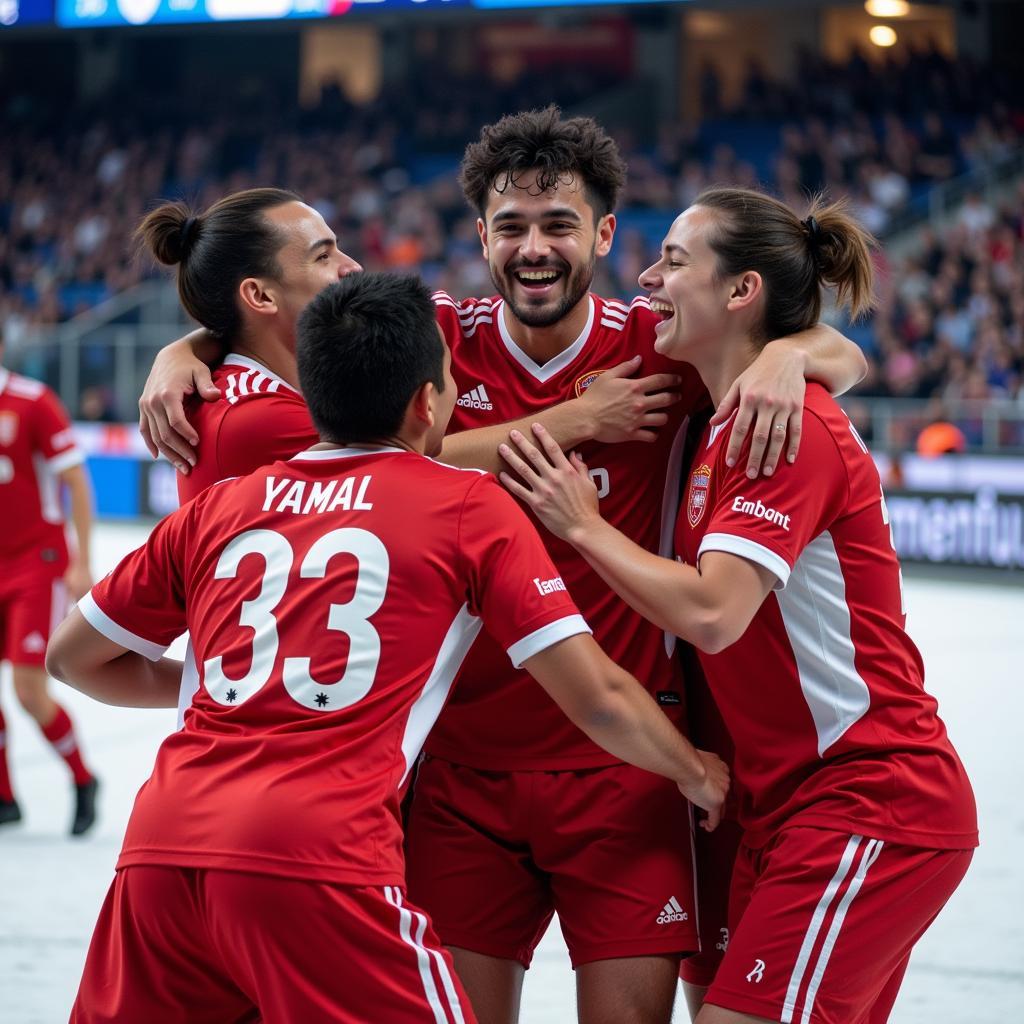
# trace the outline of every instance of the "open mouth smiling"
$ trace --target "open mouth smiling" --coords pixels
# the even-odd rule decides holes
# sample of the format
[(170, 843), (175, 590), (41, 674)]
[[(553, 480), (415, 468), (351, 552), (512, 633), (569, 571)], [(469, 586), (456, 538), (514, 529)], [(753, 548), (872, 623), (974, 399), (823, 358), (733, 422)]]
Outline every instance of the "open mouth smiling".
[(650, 308), (663, 322), (670, 319), (674, 316), (674, 309), (671, 304), (652, 298), (650, 301)]
[(523, 287), (531, 290), (547, 288), (557, 282), (562, 276), (561, 271), (551, 268), (519, 268), (513, 272), (513, 277)]

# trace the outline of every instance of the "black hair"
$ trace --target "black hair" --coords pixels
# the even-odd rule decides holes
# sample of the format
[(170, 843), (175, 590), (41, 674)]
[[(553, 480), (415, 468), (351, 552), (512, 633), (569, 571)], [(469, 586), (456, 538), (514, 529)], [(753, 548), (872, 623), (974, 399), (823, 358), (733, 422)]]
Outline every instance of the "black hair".
[(503, 193), (530, 172), (537, 170), (536, 187), (541, 193), (553, 189), (560, 183), (578, 179), (597, 218), (613, 212), (626, 179), (626, 167), (614, 140), (592, 118), (578, 117), (563, 119), (559, 107), (552, 105), (546, 108), (509, 115), (481, 129), (479, 140), (466, 148), (460, 171), (460, 181), (466, 200), (483, 217), (491, 189)]
[(177, 266), (177, 288), (183, 307), (200, 324), (222, 339), (230, 339), (240, 329), (241, 317), (236, 295), (239, 284), (248, 277), (280, 278), (281, 271), (276, 257), (286, 240), (284, 234), (263, 216), (266, 211), (288, 203), (302, 201), (294, 192), (274, 188), (256, 188), (228, 195), (197, 215), (182, 201), (165, 203), (148, 214), (136, 229), (135, 236), (161, 264)]
[(328, 286), (305, 309), (297, 322), (297, 357), (300, 387), (322, 439), (336, 443), (371, 442), (393, 437), (400, 428), (410, 400), (423, 384), (431, 381), (440, 392), (444, 389), (444, 350), (429, 289), (416, 277), (377, 272), (365, 272), (348, 276)]

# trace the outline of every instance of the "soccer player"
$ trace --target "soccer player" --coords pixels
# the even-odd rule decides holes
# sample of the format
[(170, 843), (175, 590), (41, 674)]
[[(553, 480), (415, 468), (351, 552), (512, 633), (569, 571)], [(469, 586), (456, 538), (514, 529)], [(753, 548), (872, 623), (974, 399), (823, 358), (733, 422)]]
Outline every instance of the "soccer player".
[[(301, 201), (297, 194), (277, 188), (259, 188), (232, 193), (198, 214), (181, 202), (165, 203), (146, 215), (135, 236), (159, 263), (177, 268), (177, 285), (184, 309), (216, 338), (223, 357), (210, 380), (197, 387), (224, 401), (191, 403), (189, 411), (195, 427), (205, 442), (197, 451), (191, 472), (178, 475), (179, 499), (184, 503), (215, 482), (249, 472), (280, 457), (289, 457), (313, 443), (317, 437), (305, 402), (299, 393), (295, 348), (295, 321), (306, 304), (325, 287), (362, 267), (337, 247), (336, 237), (318, 212)], [(179, 470), (188, 468), (178, 457)]]
[(364, 273), (333, 284), (311, 303), (299, 324), (298, 375), (323, 441), (293, 458), (208, 489), (157, 525), (149, 540), (88, 594), (54, 636), (47, 658), (52, 672), (100, 700), (130, 706), (164, 706), (176, 699), (181, 665), (162, 657), (167, 645), (188, 627), (202, 676), (183, 728), (166, 739), (132, 812), (117, 870), (91, 945), (71, 1021), (220, 1022), (247, 1020), (403, 1024), (475, 1021), (427, 918), (405, 895), (399, 795), (475, 636), (485, 627), (588, 735), (621, 757), (668, 778), (717, 822), (729, 777), (720, 759), (694, 750), (636, 681), (600, 652), (529, 520), (490, 475), (433, 462), (458, 395), (429, 293), (416, 279)]
[[(524, 971), (556, 908), (577, 974), (580, 1019), (588, 1024), (629, 1019), (657, 1024), (670, 1018), (680, 954), (697, 950), (688, 816), (672, 786), (615, 761), (574, 728), (525, 674), (508, 668), (496, 643), (484, 634), (476, 641), (456, 690), (428, 742), (410, 811), (408, 847), (410, 889), (431, 912), (482, 1021), (497, 1024), (516, 1019)], [(626, 173), (613, 141), (591, 119), (563, 119), (551, 108), (508, 117), (483, 129), (480, 142), (468, 148), (461, 171), (465, 195), (473, 208), (498, 296), (461, 302), (436, 294), (438, 318), (451, 350), (459, 400), (441, 458), (459, 465), (501, 470), (497, 445), (538, 418), (562, 447), (581, 445), (591, 458), (607, 513), (643, 547), (657, 552), (665, 523), (670, 529), (679, 482), (670, 457), (686, 416), (706, 406), (708, 395), (694, 372), (653, 352), (655, 317), (645, 298), (626, 305), (590, 293), (595, 261), (609, 253), (615, 230), (614, 208)], [(843, 391), (864, 373), (860, 351), (825, 326), (769, 346), (736, 387), (743, 405), (732, 430), (732, 456), (752, 433), (748, 467), (777, 465), (789, 426), (789, 456), (794, 454), (805, 374)], [(548, 537), (549, 549), (601, 642), (646, 683), (666, 710), (682, 722), (682, 678), (665, 636), (609, 591), (568, 545)], [(179, 397), (183, 381), (203, 380), (205, 371), (180, 346), (159, 360), (142, 401), (145, 437), (181, 446)], [(635, 418), (623, 424), (586, 402), (610, 387)], [(681, 402), (665, 404), (669, 375), (676, 375)]]
[[(83, 835), (95, 822), (98, 781), (83, 761), (73, 725), (65, 709), (51, 698), (43, 660), (51, 632), (67, 611), (69, 593), (76, 600), (92, 585), (89, 566), (92, 496), (82, 454), (75, 441), (68, 416), (56, 395), (43, 384), (0, 368), (0, 660), (10, 662), (14, 689), (19, 701), (71, 772), (74, 788), (74, 808), (71, 829), (73, 835)], [(14, 796), (7, 759), (6, 723), (0, 710), (0, 826), (21, 820), (21, 810)], [(69, 492), (76, 544), (70, 553), (66, 542), (62, 499), (64, 486)], [(0, 361), (3, 356), (3, 338), (0, 334)]]
[[(770, 477), (750, 478), (728, 462), (722, 426), (706, 428), (693, 460), (675, 534), (679, 563), (646, 552), (601, 517), (595, 488), (578, 456), (569, 461), (539, 427), (535, 434), (545, 455), (521, 436), (518, 452), (505, 454), (525, 484), (506, 474), (505, 483), (637, 610), (662, 627), (696, 645), (716, 703), (735, 743), (734, 770), (744, 837), (732, 879), (728, 948), (698, 1019), (699, 1024), (740, 1024), (757, 1021), (883, 1024), (887, 1019), (915, 943), (960, 883), (977, 843), (977, 816), (971, 787), (924, 684), (921, 657), (906, 633), (901, 576), (875, 462), (843, 412), (821, 386), (808, 386), (801, 458)], [(837, 205), (815, 204), (805, 221), (774, 199), (748, 190), (720, 189), (703, 192), (670, 228), (657, 263), (640, 277), (658, 317), (657, 350), (692, 363), (717, 400), (770, 339), (816, 321), (824, 285), (832, 285), (856, 315), (869, 305), (872, 275), (867, 234)]]

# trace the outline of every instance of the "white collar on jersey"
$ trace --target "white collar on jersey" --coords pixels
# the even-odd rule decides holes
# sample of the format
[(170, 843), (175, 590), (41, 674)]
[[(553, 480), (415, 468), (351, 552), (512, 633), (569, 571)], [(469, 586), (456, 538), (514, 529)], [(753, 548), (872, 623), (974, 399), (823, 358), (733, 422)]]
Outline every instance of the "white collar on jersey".
[(308, 449), (293, 456), (289, 461), (319, 461), (348, 458), (386, 453), (404, 453), (409, 454), (408, 450), (400, 447), (379, 445), (373, 446), (369, 445), (365, 447), (358, 448), (319, 449), (319, 450)]
[(272, 380), (277, 381), (282, 386), (298, 394), (298, 390), (274, 373), (267, 367), (250, 357), (240, 355), (236, 353), (230, 353), (223, 359), (223, 365), (238, 365), (261, 374)]
[(717, 438), (732, 422), (736, 415), (736, 410), (734, 410), (727, 420), (721, 424), (717, 424), (711, 427), (706, 447), (707, 450), (713, 445)]
[(542, 365), (538, 364), (518, 346), (511, 336), (505, 320), (504, 308), (506, 304), (502, 300), (497, 315), (500, 336), (508, 352), (523, 368), (540, 382), (544, 383), (570, 364), (581, 352), (591, 332), (595, 316), (595, 297), (590, 293), (588, 317), (582, 332), (569, 348)]
[(11, 374), (11, 372), (1, 367), (0, 368), (0, 393), (4, 392)]

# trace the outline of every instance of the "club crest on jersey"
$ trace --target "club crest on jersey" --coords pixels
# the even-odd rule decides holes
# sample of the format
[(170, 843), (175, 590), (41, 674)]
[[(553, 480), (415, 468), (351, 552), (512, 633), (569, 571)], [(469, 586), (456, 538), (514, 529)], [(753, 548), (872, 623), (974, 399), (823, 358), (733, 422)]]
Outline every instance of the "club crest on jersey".
[(688, 519), (691, 527), (696, 527), (702, 518), (706, 507), (711, 473), (711, 468), (706, 464), (702, 464), (694, 470), (691, 476), (687, 506)]
[(575, 383), (574, 388), (574, 393), (577, 398), (581, 397), (584, 391), (588, 389), (594, 382), (604, 372), (604, 368), (599, 370), (589, 371), (578, 378)]
[(17, 413), (5, 411), (0, 413), (0, 445), (7, 446), (12, 445), (17, 435), (19, 418)]

